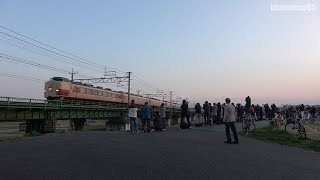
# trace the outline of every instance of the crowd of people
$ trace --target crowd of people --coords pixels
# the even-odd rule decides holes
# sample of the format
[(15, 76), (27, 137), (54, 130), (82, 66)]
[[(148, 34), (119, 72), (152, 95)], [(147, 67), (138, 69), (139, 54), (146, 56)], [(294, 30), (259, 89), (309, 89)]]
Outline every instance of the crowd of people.
[[(203, 113), (204, 123), (206, 125), (212, 125), (213, 119), (219, 120), (219, 122), (221, 118), (220, 114), (223, 114), (222, 118), (225, 125), (225, 130), (227, 139), (224, 143), (233, 144), (238, 144), (239, 142), (238, 136), (235, 124), (236, 120), (236, 109), (234, 105), (229, 98), (225, 98), (225, 102), (222, 107), (219, 102), (216, 107), (214, 103), (212, 107), (212, 105), (206, 101), (203, 105), (202, 108), (198, 102), (195, 106), (195, 114), (196, 118), (201, 119)], [(183, 100), (181, 107), (181, 113), (180, 128), (182, 129), (191, 128), (190, 113), (188, 105), (187, 100)], [(234, 139), (234, 141), (231, 140), (230, 130), (230, 128), (233, 133)], [(221, 109), (218, 107), (221, 106)], [(199, 123), (201, 122), (197, 122), (195, 123)]]
[[(152, 108), (148, 103), (149, 102), (145, 102), (144, 106), (141, 108), (142, 126), (141, 128), (143, 132), (151, 132), (152, 130), (151, 123), (151, 119), (153, 119), (153, 129), (161, 131), (166, 129), (166, 108), (164, 107), (164, 103), (162, 103), (160, 107), (157, 111)], [(131, 103), (128, 108), (129, 113), (128, 113), (130, 124), (130, 129), (131, 133), (138, 133), (139, 128), (138, 117), (138, 108), (135, 104), (134, 100), (132, 100)]]
[[(251, 99), (249, 96), (245, 98), (245, 105), (231, 103), (231, 101), (228, 97), (223, 104), (219, 102), (210, 104), (207, 100), (201, 107), (200, 103), (197, 103), (194, 108), (189, 108), (188, 102), (185, 100), (182, 101), (181, 109), (180, 128), (183, 129), (191, 128), (192, 123), (194, 126), (201, 125), (209, 126), (215, 124), (225, 124), (227, 140), (225, 143), (230, 143), (238, 144), (239, 142), (237, 132), (235, 125), (236, 121), (240, 122), (245, 115), (249, 113), (255, 118), (255, 120), (275, 119), (277, 114), (281, 114), (288, 118), (292, 118), (294, 114), (298, 114), (300, 119), (305, 119), (316, 114), (317, 110), (314, 106), (310, 107), (302, 104), (297, 106), (285, 106), (280, 108), (273, 104), (270, 105), (266, 104), (261, 105), (257, 104), (255, 105), (251, 103)], [(151, 132), (151, 119), (153, 119), (153, 129), (162, 131), (166, 129), (166, 109), (163, 102), (158, 110), (153, 110), (147, 101), (141, 109), (142, 117), (142, 132)], [(137, 113), (138, 109), (133, 100), (128, 108), (129, 109), (130, 131), (138, 133), (138, 124)], [(233, 133), (234, 137), (234, 141), (231, 143), (230, 129)]]
[[(246, 101), (245, 105), (230, 103), (235, 109), (235, 116), (237, 122), (241, 122), (243, 117), (244, 117), (245, 113), (249, 113), (253, 116), (255, 120), (259, 121), (260, 120), (271, 120), (276, 118), (276, 114), (290, 114), (289, 111), (293, 112), (298, 114), (300, 119), (307, 119), (311, 116), (317, 114), (317, 109), (313, 106), (308, 106), (307, 108), (302, 104), (294, 107), (292, 106), (286, 106), (279, 108), (274, 103), (270, 105), (266, 103), (261, 105), (257, 104), (251, 104), (251, 99), (248, 95), (245, 100)], [(183, 106), (180, 108), (184, 108), (181, 113), (182, 117), (186, 117), (188, 122), (191, 120), (195, 125), (199, 124), (208, 125), (219, 124), (223, 123), (225, 106), (226, 106), (226, 103), (221, 104), (220, 102), (216, 103), (210, 103), (209, 104), (207, 100), (202, 106), (198, 102), (193, 109), (191, 108), (187, 110), (185, 107), (189, 104), (187, 103), (189, 102), (183, 101)]]

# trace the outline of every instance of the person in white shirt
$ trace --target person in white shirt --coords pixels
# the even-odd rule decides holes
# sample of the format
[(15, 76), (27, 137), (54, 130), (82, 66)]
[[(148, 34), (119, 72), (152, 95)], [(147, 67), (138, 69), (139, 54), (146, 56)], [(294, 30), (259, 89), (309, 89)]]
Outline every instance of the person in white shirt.
[(132, 100), (130, 106), (128, 107), (129, 111), (128, 114), (130, 122), (130, 129), (131, 133), (135, 132), (138, 133), (137, 115), (137, 111), (138, 109), (135, 105), (134, 100)]
[(165, 117), (166, 119), (166, 108), (164, 107), (164, 103), (162, 103), (159, 109), (160, 121), (161, 121), (162, 129), (165, 130), (166, 128)]

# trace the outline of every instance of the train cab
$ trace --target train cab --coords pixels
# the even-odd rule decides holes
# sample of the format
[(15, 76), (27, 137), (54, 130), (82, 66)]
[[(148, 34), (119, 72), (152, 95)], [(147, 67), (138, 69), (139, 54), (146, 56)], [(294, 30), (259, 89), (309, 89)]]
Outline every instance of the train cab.
[(63, 97), (68, 95), (70, 91), (70, 86), (71, 82), (69, 79), (61, 77), (54, 77), (45, 83), (45, 95), (44, 93), (45, 98), (50, 99), (55, 99)]

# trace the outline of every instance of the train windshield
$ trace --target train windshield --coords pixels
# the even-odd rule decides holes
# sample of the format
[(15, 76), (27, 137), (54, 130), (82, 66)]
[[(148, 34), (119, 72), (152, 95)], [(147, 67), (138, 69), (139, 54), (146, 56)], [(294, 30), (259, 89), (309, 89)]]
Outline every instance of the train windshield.
[(59, 81), (70, 82), (69, 79), (61, 77), (54, 77), (49, 80), (55, 81)]

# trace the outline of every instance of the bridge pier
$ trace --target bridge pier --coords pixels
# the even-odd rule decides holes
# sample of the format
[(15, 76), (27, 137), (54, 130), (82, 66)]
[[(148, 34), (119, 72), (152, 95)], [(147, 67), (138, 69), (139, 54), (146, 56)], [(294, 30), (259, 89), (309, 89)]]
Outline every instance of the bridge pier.
[(83, 131), (85, 123), (86, 123), (86, 119), (84, 118), (80, 118), (78, 119), (74, 119), (72, 120), (75, 132), (76, 131)]
[(55, 113), (49, 112), (45, 112), (44, 115), (45, 119), (34, 119), (26, 120), (26, 133), (36, 132), (45, 133), (55, 132), (56, 130), (56, 120), (54, 114)]
[(109, 118), (106, 122), (106, 131), (126, 131), (126, 125), (125, 121), (126, 122), (124, 117), (118, 117), (116, 118)]

